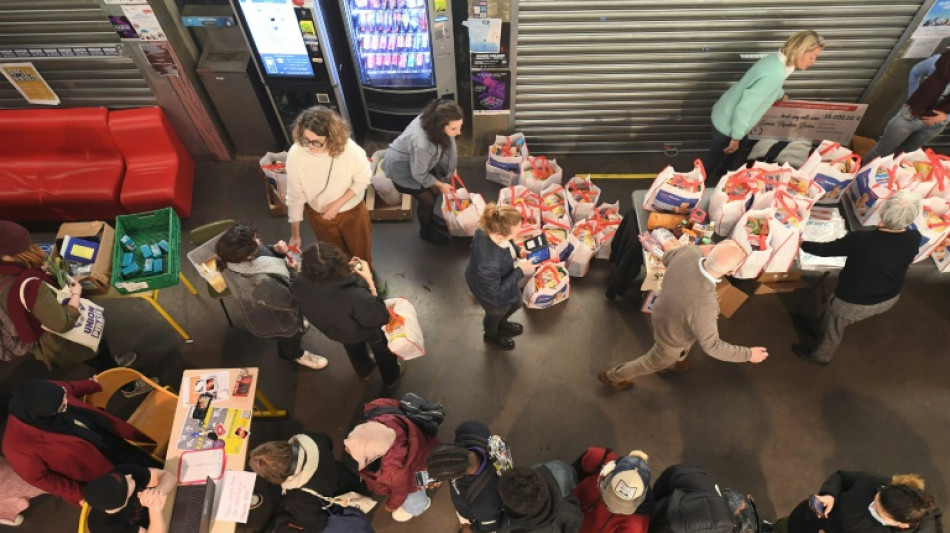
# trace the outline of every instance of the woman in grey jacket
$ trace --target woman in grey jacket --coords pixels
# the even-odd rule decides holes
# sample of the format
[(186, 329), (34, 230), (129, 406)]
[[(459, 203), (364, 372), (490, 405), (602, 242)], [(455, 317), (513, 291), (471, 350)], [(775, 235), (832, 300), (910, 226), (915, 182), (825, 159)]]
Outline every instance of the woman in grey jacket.
[(327, 359), (303, 349), (300, 342), (306, 330), (301, 314), (291, 292), (291, 285), (297, 274), (289, 270), (282, 256), (287, 253), (287, 244), (282, 240), (270, 247), (264, 246), (258, 238), (256, 228), (250, 225), (238, 224), (227, 231), (220, 237), (215, 247), (219, 268), (231, 293), (241, 310), (247, 330), (259, 338), (275, 338), (278, 343), (278, 353), (280, 357), (315, 370), (323, 369), (329, 364)]
[(462, 109), (453, 101), (440, 99), (432, 102), (425, 107), (421, 115), (415, 118), (403, 132), (387, 149), (381, 165), (383, 170), (400, 192), (413, 195), (418, 200), (417, 215), (420, 225), (420, 238), (441, 245), (448, 244), (448, 237), (432, 231), (432, 215), (438, 196), (450, 192), (449, 180), (457, 169), (457, 151), (455, 139), (460, 133), (463, 121)]

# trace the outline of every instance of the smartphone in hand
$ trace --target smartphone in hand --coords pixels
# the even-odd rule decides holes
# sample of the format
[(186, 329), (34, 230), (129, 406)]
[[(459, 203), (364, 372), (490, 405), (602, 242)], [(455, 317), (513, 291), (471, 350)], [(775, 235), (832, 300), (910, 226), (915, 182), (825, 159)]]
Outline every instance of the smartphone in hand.
[(809, 500), (809, 506), (816, 515), (820, 518), (826, 518), (825, 507), (823, 503), (818, 499), (817, 495), (811, 494)]
[(426, 487), (431, 483), (435, 481), (435, 479), (431, 477), (427, 471), (420, 471), (415, 473), (416, 482), (419, 487)]

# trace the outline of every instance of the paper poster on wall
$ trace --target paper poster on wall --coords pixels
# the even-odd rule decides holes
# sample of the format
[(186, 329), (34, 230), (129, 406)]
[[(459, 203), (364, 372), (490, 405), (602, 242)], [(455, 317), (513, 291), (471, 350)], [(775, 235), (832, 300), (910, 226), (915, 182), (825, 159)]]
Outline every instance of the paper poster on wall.
[(760, 121), (749, 133), (750, 139), (804, 140), (813, 141), (828, 139), (844, 145), (849, 143), (867, 108), (867, 104), (825, 102), (821, 101), (781, 100), (771, 106)]
[(122, 10), (137, 33), (140, 39), (148, 41), (165, 41), (167, 38), (163, 31), (155, 14), (151, 7), (147, 5), (123, 5)]
[(473, 72), (472, 82), (473, 98), (473, 115), (501, 114), (510, 112), (511, 73), (507, 71), (497, 72), (480, 71), (482, 72)]
[(167, 42), (159, 42), (157, 43), (139, 43), (139, 46), (150, 65), (157, 73), (163, 76), (177, 76), (179, 72), (173, 56), (169, 50)]
[(479, 19), (467, 19), (462, 24), (468, 27), (470, 46), (471, 53), (498, 53), (500, 50), (500, 45), (502, 29), (502, 23), (501, 19), (496, 19), (483, 18)]
[(937, 0), (929, 10), (915, 32), (913, 33), (912, 38), (916, 39), (935, 38), (942, 39), (950, 36), (950, 0)]
[(137, 39), (138, 37), (128, 18), (124, 16), (109, 15), (109, 20), (117, 34), (123, 39)]
[(0, 64), (0, 71), (4, 76), (30, 104), (51, 105), (60, 105), (60, 100), (53, 90), (45, 81), (32, 63), (27, 62), (23, 63), (12, 63)]

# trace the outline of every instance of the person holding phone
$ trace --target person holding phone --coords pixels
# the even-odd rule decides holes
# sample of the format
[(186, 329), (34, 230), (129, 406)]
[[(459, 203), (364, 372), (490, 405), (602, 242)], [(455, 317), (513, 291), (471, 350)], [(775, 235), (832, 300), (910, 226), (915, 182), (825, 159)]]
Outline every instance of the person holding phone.
[(294, 143), (288, 152), (286, 164), (288, 217), (291, 227), (290, 247), (301, 248), (300, 223), (306, 217), (318, 241), (334, 244), (349, 256), (359, 256), (371, 264), (371, 228), (369, 214), (364, 200), (366, 189), (371, 179), (371, 168), (365, 151), (350, 138), (349, 127), (335, 111), (322, 106), (315, 106), (303, 111), (295, 120), (292, 131)]
[(924, 491), (924, 480), (914, 474), (887, 476), (869, 472), (839, 470), (832, 474), (814, 495), (803, 501), (786, 517), (778, 520), (774, 525), (775, 533), (889, 533), (904, 529), (909, 533), (942, 533), (942, 515), (932, 495)]
[(399, 192), (412, 195), (417, 201), (416, 213), (420, 224), (420, 238), (438, 245), (446, 245), (450, 243), (447, 233), (432, 230), (437, 216), (433, 213), (438, 197), (452, 191), (448, 181), (457, 169), (458, 157), (455, 138), (460, 135), (463, 122), (463, 113), (458, 104), (452, 100), (441, 99), (430, 102), (387, 149), (381, 167)]
[(511, 206), (499, 206), (491, 202), (485, 207), (474, 235), (469, 263), (465, 272), (465, 277), (471, 291), (486, 312), (483, 321), (484, 341), (504, 351), (514, 349), (516, 343), (511, 337), (519, 335), (523, 332), (523, 325), (508, 320), (522, 305), (519, 281), (535, 272), (536, 266), (530, 261), (525, 259), (527, 253), (517, 247), (512, 240), (521, 229), (522, 215)]
[(923, 147), (943, 132), (947, 125), (950, 109), (950, 51), (946, 51), (941, 54), (936, 54), (918, 63), (911, 69), (908, 82), (908, 99), (898, 112), (888, 122), (878, 141), (866, 155), (864, 161), (870, 161), (879, 156), (911, 152)]
[[(347, 255), (333, 244), (321, 242), (305, 249), (302, 254), (301, 276), (293, 285), (293, 294), (303, 314), (311, 324), (329, 338), (342, 344), (357, 375), (367, 381), (372, 374), (374, 367), (378, 367), (384, 386), (388, 389), (396, 388), (404, 371), (404, 363), (389, 350), (386, 337), (382, 329), (390, 320), (389, 311), (383, 299), (379, 297), (368, 261)], [(370, 357), (370, 348), (374, 357)]]

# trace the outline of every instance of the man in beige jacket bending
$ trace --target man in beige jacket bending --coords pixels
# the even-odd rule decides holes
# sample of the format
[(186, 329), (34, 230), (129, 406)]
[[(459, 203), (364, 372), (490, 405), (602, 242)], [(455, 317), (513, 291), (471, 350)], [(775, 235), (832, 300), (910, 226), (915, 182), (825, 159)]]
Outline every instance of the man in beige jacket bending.
[(601, 372), (598, 377), (600, 381), (616, 389), (626, 389), (637, 377), (666, 370), (683, 371), (689, 368), (685, 358), (693, 344), (697, 343), (710, 356), (728, 362), (762, 362), (769, 355), (764, 347), (740, 347), (721, 341), (718, 332), (719, 305), (716, 293), (716, 286), (723, 276), (731, 274), (740, 266), (746, 254), (734, 240), (725, 240), (710, 249), (707, 257), (699, 246), (686, 246), (669, 251), (662, 257), (667, 269), (664, 277), (663, 290), (654, 307), (652, 318), (654, 333), (654, 344), (648, 352), (637, 359)]

